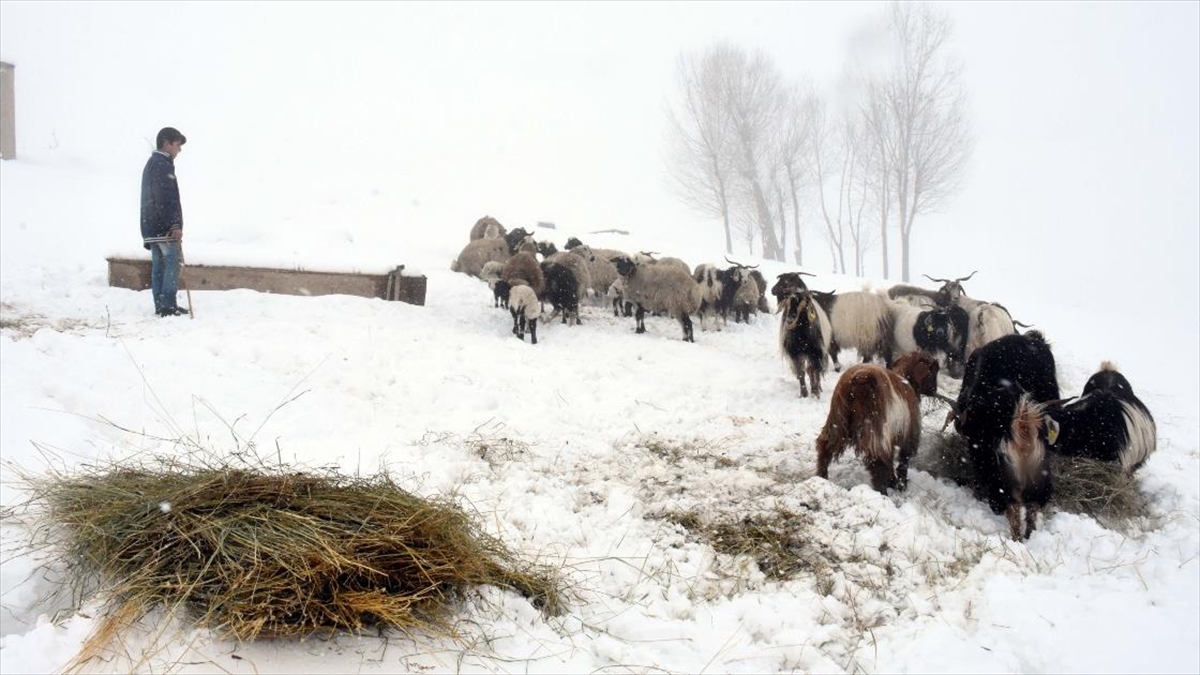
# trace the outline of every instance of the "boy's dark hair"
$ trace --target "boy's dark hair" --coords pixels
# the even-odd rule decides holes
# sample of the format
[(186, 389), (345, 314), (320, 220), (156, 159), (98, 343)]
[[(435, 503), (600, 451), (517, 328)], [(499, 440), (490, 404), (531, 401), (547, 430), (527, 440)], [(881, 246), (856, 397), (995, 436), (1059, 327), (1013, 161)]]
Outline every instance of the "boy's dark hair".
[(165, 127), (158, 132), (156, 143), (156, 147), (161, 150), (165, 144), (178, 141), (182, 144), (186, 144), (186, 137), (176, 129), (172, 127)]

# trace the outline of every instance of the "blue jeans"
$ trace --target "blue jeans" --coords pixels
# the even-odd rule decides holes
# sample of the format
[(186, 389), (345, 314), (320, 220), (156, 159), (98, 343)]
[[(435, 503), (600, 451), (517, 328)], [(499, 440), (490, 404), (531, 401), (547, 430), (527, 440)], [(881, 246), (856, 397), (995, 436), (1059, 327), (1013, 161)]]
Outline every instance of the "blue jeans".
[(176, 295), (178, 286), (182, 248), (179, 241), (155, 243), (151, 245), (152, 262), (151, 271), (151, 286), (156, 312), (161, 313), (174, 310), (177, 306)]

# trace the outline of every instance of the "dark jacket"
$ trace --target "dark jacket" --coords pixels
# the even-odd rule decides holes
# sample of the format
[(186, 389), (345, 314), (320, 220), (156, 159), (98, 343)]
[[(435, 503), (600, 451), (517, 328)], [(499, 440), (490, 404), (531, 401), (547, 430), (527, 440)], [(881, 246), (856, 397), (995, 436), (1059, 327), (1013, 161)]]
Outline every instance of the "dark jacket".
[(145, 248), (149, 249), (152, 243), (168, 241), (170, 229), (183, 227), (183, 223), (179, 192), (173, 162), (170, 156), (160, 151), (155, 151), (148, 160), (143, 171), (141, 194), (141, 230)]

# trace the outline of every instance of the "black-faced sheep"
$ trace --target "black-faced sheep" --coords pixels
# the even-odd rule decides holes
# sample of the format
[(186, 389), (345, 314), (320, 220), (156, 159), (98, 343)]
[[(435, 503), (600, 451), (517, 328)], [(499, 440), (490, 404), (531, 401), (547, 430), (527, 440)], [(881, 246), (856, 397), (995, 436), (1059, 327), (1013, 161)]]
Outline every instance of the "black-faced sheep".
[(645, 333), (644, 316), (646, 311), (661, 311), (680, 321), (684, 341), (694, 342), (693, 328), (690, 315), (698, 311), (701, 298), (700, 289), (689, 272), (673, 264), (636, 263), (627, 256), (620, 256), (612, 260), (624, 282), (624, 300), (636, 304), (636, 333)]
[(549, 261), (542, 261), (541, 266), (546, 285), (544, 299), (552, 305), (553, 310), (548, 320), (552, 320), (561, 313), (563, 323), (568, 324), (572, 323), (579, 324), (579, 283), (572, 270), (564, 265)]

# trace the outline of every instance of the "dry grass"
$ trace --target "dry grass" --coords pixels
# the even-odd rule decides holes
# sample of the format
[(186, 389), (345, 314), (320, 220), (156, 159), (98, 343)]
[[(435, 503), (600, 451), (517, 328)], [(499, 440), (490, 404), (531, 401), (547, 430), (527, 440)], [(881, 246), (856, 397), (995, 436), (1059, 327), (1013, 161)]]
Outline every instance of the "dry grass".
[[(1119, 464), (1075, 457), (1064, 457), (1050, 452), (1050, 462), (1054, 491), (1049, 506), (1058, 510), (1091, 516), (1107, 527), (1122, 528), (1134, 520), (1145, 517), (1149, 512), (1134, 475), (1126, 474)], [(914, 467), (973, 489), (975, 482), (964, 438), (954, 433), (926, 433), (929, 439), (913, 463)]]
[(431, 500), (405, 492), (385, 474), (367, 478), (217, 466), (183, 466), (172, 460), (159, 458), (139, 466), (116, 465), (42, 477), (22, 476), (32, 496), (18, 511), (31, 530), (34, 547), (50, 545), (68, 566), (77, 602), (97, 594), (108, 609), (80, 655), (80, 661), (100, 653), (126, 627), (155, 609), (183, 610), (197, 625), (238, 640), (377, 628), (413, 629), (453, 636), (451, 610), (473, 586), (489, 584), (518, 591), (549, 615), (561, 612), (563, 602), (556, 573), (519, 561), (500, 541), (484, 533), (469, 515), (448, 500)]
[(673, 512), (664, 514), (663, 518), (680, 526), (719, 553), (735, 557), (746, 556), (754, 560), (763, 574), (770, 579), (780, 581), (792, 579), (805, 572), (821, 575), (837, 565), (826, 546), (814, 538), (805, 535), (813, 529), (811, 516), (803, 512), (797, 512), (784, 508), (777, 508), (771, 512), (747, 516), (735, 522), (706, 523), (694, 512)]

